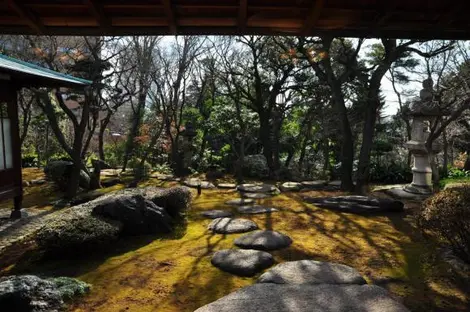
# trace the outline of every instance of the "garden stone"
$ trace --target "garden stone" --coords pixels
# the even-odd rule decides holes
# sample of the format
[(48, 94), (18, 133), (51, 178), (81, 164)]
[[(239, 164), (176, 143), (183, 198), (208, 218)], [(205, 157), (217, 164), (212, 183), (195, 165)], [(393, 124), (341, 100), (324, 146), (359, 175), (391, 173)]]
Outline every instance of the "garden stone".
[(252, 276), (261, 271), (269, 267), (274, 263), (274, 259), (271, 254), (263, 251), (253, 250), (227, 249), (225, 250), (218, 251), (212, 256), (211, 262), (213, 265), (222, 270), (239, 276)]
[(253, 193), (272, 193), (277, 194), (281, 191), (275, 186), (270, 184), (242, 184), (237, 186), (237, 188), (240, 192)]
[(133, 234), (143, 234), (166, 233), (172, 231), (172, 221), (170, 217), (167, 213), (164, 208), (157, 206), (155, 203), (139, 194), (129, 195), (122, 194), (106, 198), (99, 202), (93, 209), (93, 213), (114, 220), (120, 221), (123, 225), (123, 229), (126, 233)]
[(280, 190), (283, 192), (296, 191), (300, 191), (298, 190), (302, 189), (302, 184), (298, 182), (285, 182), (280, 186)]
[(264, 231), (257, 231), (250, 233), (244, 235), (235, 239), (234, 244), (239, 247), (245, 249), (252, 249), (268, 251), (286, 248), (292, 244), (292, 241), (290, 237), (286, 235), (276, 231), (262, 230)]
[(261, 193), (242, 193), (241, 196), (246, 198), (255, 199), (263, 199), (268, 198), (273, 196), (271, 194)]
[(254, 203), (255, 202), (254, 199), (244, 198), (238, 198), (236, 199), (232, 199), (225, 202), (228, 205), (249, 205)]
[[(64, 161), (58, 160), (60, 161), (52, 161), (43, 169), (47, 179), (53, 181), (60, 189), (65, 190), (70, 183), (70, 177), (74, 166), (71, 161)], [(90, 178), (85, 171), (81, 170), (79, 178), (79, 186), (85, 189), (89, 189), (90, 183)]]
[(223, 234), (240, 233), (252, 231), (258, 229), (258, 227), (256, 223), (252, 221), (247, 219), (237, 218), (216, 218), (208, 225), (208, 229), (214, 233)]
[(164, 181), (170, 181), (174, 179), (175, 177), (173, 175), (165, 174), (156, 173), (152, 173), (150, 176), (151, 178), (155, 178)]
[(278, 209), (270, 207), (266, 207), (257, 205), (252, 205), (254, 206), (241, 206), (237, 208), (238, 212), (242, 214), (259, 214), (276, 212), (279, 210)]
[(36, 180), (32, 180), (29, 182), (33, 185), (42, 185), (46, 183), (46, 180), (42, 179), (34, 179)]
[(309, 188), (315, 189), (320, 188), (322, 188), (326, 186), (328, 182), (325, 180), (315, 180), (313, 181), (302, 181), (301, 183), (304, 187)]
[(326, 284), (318, 285), (284, 285), (265, 283), (267, 284), (255, 284), (241, 289), (217, 300), (196, 310), (195, 312), (236, 312), (245, 311), (268, 312), (410, 312), (407, 308), (397, 301), (391, 298), (388, 292), (383, 288), (373, 285), (330, 285)]
[(49, 279), (43, 279), (33, 275), (24, 275), (20, 276), (9, 276), (0, 278), (0, 305), (2, 311), (33, 312), (63, 311), (65, 304), (64, 302), (84, 294), (89, 291), (90, 285), (75, 279), (66, 277), (53, 278)]
[(183, 184), (189, 187), (196, 188), (200, 187), (199, 186), (199, 184), (202, 189), (210, 189), (215, 188), (215, 185), (208, 181), (202, 181), (198, 179), (188, 179), (184, 181), (183, 180)]
[(341, 187), (341, 181), (339, 180), (335, 180), (330, 182), (329, 181), (328, 186), (335, 187), (339, 187), (337, 188)]
[(341, 264), (327, 262), (323, 262), (311, 260), (300, 260), (281, 263), (277, 265), (270, 270), (260, 276), (257, 282), (262, 283), (289, 284), (357, 284), (361, 285), (367, 283), (357, 270), (351, 267)]
[(318, 207), (341, 211), (342, 212), (348, 212), (362, 214), (369, 214), (385, 212), (400, 212), (404, 210), (404, 204), (400, 201), (382, 198), (378, 198), (363, 196), (356, 196), (352, 195), (350, 196), (318, 197), (305, 197), (304, 200)]
[(212, 219), (228, 217), (232, 217), (232, 213), (228, 211), (220, 210), (208, 210), (210, 211), (206, 211), (199, 213), (204, 217), (206, 217)]
[(228, 189), (234, 189), (236, 188), (236, 184), (232, 183), (221, 183), (217, 184), (218, 189), (219, 188)]

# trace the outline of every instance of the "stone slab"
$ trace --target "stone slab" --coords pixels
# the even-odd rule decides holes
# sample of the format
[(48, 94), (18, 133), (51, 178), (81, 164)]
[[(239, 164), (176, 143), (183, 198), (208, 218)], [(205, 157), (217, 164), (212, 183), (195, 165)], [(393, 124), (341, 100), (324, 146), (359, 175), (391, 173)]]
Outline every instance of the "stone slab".
[(422, 201), (430, 196), (431, 195), (426, 195), (414, 194), (406, 191), (401, 187), (397, 187), (399, 188), (393, 188), (385, 190), (384, 193), (393, 197), (393, 198), (400, 199), (418, 201)]
[(302, 183), (298, 182), (286, 182), (282, 184), (281, 183), (280, 189), (282, 192), (297, 191), (301, 190), (303, 187)]
[(242, 184), (237, 186), (237, 189), (242, 192), (251, 193), (279, 193), (279, 189), (275, 186), (270, 184)]
[(210, 210), (206, 211), (200, 212), (201, 216), (212, 219), (220, 218), (231, 217), (232, 215), (233, 214), (229, 211), (219, 210)]
[(319, 197), (304, 197), (304, 200), (309, 203), (313, 204), (318, 207), (330, 209), (344, 212), (348, 212), (362, 214), (369, 214), (385, 212), (400, 212), (404, 210), (404, 206), (403, 202), (396, 200), (353, 195), (347, 195), (345, 196)]
[(233, 183), (218, 183), (217, 186), (218, 188), (229, 189), (235, 189), (237, 185)]
[(250, 206), (241, 206), (237, 208), (238, 212), (242, 214), (260, 214), (276, 212), (278, 211), (278, 209), (270, 207), (266, 207), (257, 205), (254, 205)]
[(241, 196), (245, 198), (256, 199), (263, 199), (272, 197), (272, 195), (268, 193), (242, 193)]
[(292, 239), (288, 236), (282, 233), (275, 231), (265, 230), (249, 233), (235, 239), (234, 244), (239, 247), (245, 249), (250, 249), (263, 250), (265, 251), (282, 249), (287, 247), (292, 244)]
[(241, 205), (249, 205), (254, 203), (255, 202), (254, 199), (244, 198), (235, 198), (237, 199), (232, 199), (225, 202), (228, 205), (236, 205), (234, 206)]
[(211, 262), (213, 265), (222, 270), (239, 276), (245, 276), (247, 277), (252, 276), (273, 265), (274, 259), (271, 254), (263, 251), (253, 250), (227, 249), (225, 250), (218, 251), (212, 256)]
[(324, 180), (314, 180), (312, 181), (302, 181), (301, 183), (304, 187), (309, 188), (321, 188), (327, 185), (328, 181)]
[(391, 298), (386, 290), (380, 287), (373, 285), (288, 285), (268, 284), (257, 284), (243, 288), (220, 299), (198, 309), (194, 312), (247, 312), (251, 311), (262, 312), (410, 312), (407, 308), (399, 302)]
[(208, 226), (208, 230), (209, 230), (215, 233), (221, 234), (242, 233), (252, 231), (258, 229), (258, 227), (256, 223), (252, 221), (247, 219), (237, 218), (217, 218), (212, 221)]
[(277, 265), (259, 277), (257, 283), (293, 284), (360, 284), (358, 285), (366, 284), (366, 282), (359, 272), (355, 269), (346, 265), (328, 262), (323, 262), (311, 260), (300, 260), (281, 263)]
[(187, 186), (189, 187), (196, 188), (200, 185), (202, 189), (210, 189), (215, 188), (215, 185), (208, 181), (204, 181), (197, 179), (188, 179), (182, 182), (182, 183)]

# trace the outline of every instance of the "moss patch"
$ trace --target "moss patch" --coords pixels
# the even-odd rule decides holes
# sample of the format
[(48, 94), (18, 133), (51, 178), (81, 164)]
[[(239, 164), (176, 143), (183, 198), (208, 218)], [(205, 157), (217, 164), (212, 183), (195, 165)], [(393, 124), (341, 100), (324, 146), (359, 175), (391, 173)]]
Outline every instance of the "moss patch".
[[(105, 254), (86, 255), (81, 259), (39, 264), (27, 268), (29, 272), (73, 276), (93, 285), (91, 293), (72, 304), (69, 311), (154, 311), (177, 312), (192, 311), (241, 287), (252, 284), (257, 278), (242, 278), (220, 271), (210, 264), (212, 252), (233, 246), (233, 240), (242, 234), (216, 235), (207, 232), (206, 228), (210, 221), (199, 216), (200, 211), (215, 209), (227, 209), (236, 214), (236, 208), (223, 204), (226, 200), (238, 197), (237, 192), (230, 190), (204, 190), (201, 196), (194, 196), (193, 206), (188, 213), (188, 222), (185, 230), (165, 237), (138, 237), (122, 239)], [(424, 240), (414, 226), (413, 218), (406, 213), (368, 217), (325, 210), (303, 202), (297, 194), (284, 193), (274, 197), (257, 201), (258, 203), (278, 207), (281, 211), (267, 215), (244, 216), (258, 223), (261, 229), (273, 229), (288, 234), (294, 241), (288, 249), (272, 252), (277, 262), (305, 259), (323, 260), (347, 264), (359, 270), (368, 281), (387, 288), (412, 311), (466, 311), (470, 295), (464, 279), (452, 273), (447, 265), (440, 260), (436, 246)], [(163, 186), (174, 183), (159, 183), (154, 179), (142, 184)], [(334, 193), (322, 192), (310, 192), (314, 196), (326, 196)], [(409, 212), (413, 208), (409, 203), (406, 208)]]

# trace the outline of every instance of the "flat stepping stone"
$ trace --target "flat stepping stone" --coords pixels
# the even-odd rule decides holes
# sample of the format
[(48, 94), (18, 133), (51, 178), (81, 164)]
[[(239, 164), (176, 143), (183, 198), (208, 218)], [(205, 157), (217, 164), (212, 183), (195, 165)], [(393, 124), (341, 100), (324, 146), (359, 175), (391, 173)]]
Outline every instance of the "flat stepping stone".
[(256, 223), (250, 220), (241, 218), (230, 218), (226, 217), (224, 218), (218, 218), (213, 220), (208, 226), (209, 230), (215, 233), (221, 234), (242, 233), (252, 231), (258, 229), (258, 227)]
[(221, 183), (217, 184), (218, 189), (219, 188), (228, 189), (235, 189), (237, 185), (233, 183)]
[(263, 251), (238, 249), (224, 249), (226, 250), (216, 251), (211, 260), (212, 264), (223, 271), (231, 273), (239, 276), (243, 276), (247, 277), (252, 276), (273, 265), (274, 263), (274, 259), (271, 254)]
[(236, 205), (234, 206), (241, 205), (249, 205), (254, 203), (255, 202), (254, 199), (244, 198), (239, 198), (235, 199), (232, 199), (225, 202), (228, 205)]
[(228, 211), (220, 210), (208, 210), (210, 211), (205, 211), (200, 213), (202, 216), (208, 218), (213, 219), (220, 218), (231, 217), (232, 215), (232, 213)]
[(255, 199), (263, 199), (268, 198), (273, 196), (271, 194), (261, 193), (243, 193), (240, 195), (246, 198)]
[(217, 300), (196, 310), (195, 312), (236, 312), (245, 311), (268, 312), (409, 312), (409, 310), (399, 302), (391, 298), (387, 290), (375, 285), (331, 285), (327, 284), (317, 285), (285, 285), (266, 283), (245, 287)]
[(354, 268), (341, 264), (327, 262), (323, 262), (311, 260), (300, 260), (281, 263), (271, 269), (260, 276), (257, 281), (259, 283), (292, 284), (357, 284), (359, 285), (366, 284), (366, 282), (359, 272)]
[(189, 187), (196, 188), (200, 185), (201, 189), (210, 189), (215, 188), (215, 185), (208, 181), (202, 181), (198, 179), (188, 179), (184, 181), (183, 180), (183, 184)]
[(276, 212), (279, 210), (278, 209), (270, 207), (266, 207), (257, 205), (252, 205), (254, 206), (241, 206), (237, 208), (238, 212), (242, 214), (259, 214)]
[(165, 181), (170, 181), (174, 179), (175, 177), (175, 176), (167, 174), (161, 174), (157, 173), (155, 174), (151, 174), (150, 177)]
[(328, 184), (328, 186), (337, 187), (341, 187), (341, 181), (339, 180), (333, 180), (335, 181), (330, 181)]
[(242, 192), (251, 193), (279, 193), (279, 189), (275, 186), (270, 184), (242, 184), (237, 186), (237, 189)]
[(396, 200), (363, 196), (352, 195), (350, 196), (318, 197), (305, 197), (304, 200), (309, 203), (313, 204), (318, 207), (344, 212), (348, 212), (362, 214), (369, 214), (385, 212), (400, 212), (404, 210), (404, 206), (403, 202)]
[(239, 247), (245, 249), (250, 249), (263, 250), (265, 251), (282, 249), (287, 247), (292, 244), (292, 239), (288, 236), (276, 231), (262, 230), (246, 234), (234, 240), (234, 244)]
[(301, 190), (303, 186), (301, 183), (297, 182), (285, 182), (280, 186), (280, 190), (283, 192), (293, 191), (297, 191)]
[(315, 180), (313, 181), (302, 181), (301, 183), (304, 187), (309, 188), (318, 189), (316, 188), (321, 188), (327, 185), (328, 181), (324, 180)]

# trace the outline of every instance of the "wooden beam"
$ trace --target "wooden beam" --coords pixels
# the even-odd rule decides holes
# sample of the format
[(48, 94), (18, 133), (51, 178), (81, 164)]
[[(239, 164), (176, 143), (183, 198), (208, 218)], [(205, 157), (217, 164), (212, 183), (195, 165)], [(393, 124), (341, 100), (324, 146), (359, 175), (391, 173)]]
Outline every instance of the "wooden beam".
[(242, 32), (246, 29), (247, 17), (247, 0), (240, 0), (240, 3), (238, 9), (238, 27), (241, 32)]
[(304, 23), (302, 30), (302, 35), (308, 35), (317, 22), (321, 14), (325, 1), (323, 0), (315, 0), (315, 1), (312, 5), (307, 16), (307, 18)]
[(170, 33), (172, 35), (176, 35), (177, 33), (177, 26), (175, 14), (172, 5), (171, 0), (162, 0), (163, 7), (168, 20), (168, 24)]
[(102, 6), (94, 1), (95, 0), (83, 0), (83, 2), (88, 8), (90, 12), (96, 20), (98, 23), (100, 27), (107, 28), (112, 26), (110, 19), (106, 17)]
[(15, 0), (8, 0), (8, 4), (10, 8), (14, 10), (27, 24), (29, 27), (33, 29), (35, 34), (40, 35), (46, 34), (45, 33), (45, 28), (41, 20), (25, 9), (22, 5), (18, 4)]

